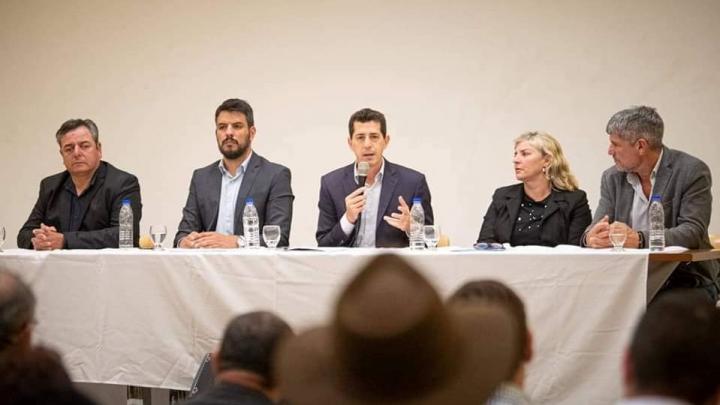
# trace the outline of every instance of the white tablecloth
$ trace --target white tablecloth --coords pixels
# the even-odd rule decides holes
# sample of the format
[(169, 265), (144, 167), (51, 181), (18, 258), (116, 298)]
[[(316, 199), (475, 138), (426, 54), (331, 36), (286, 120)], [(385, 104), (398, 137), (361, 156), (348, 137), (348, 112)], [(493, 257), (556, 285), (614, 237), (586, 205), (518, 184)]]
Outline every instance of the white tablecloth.
[[(0, 266), (20, 273), (32, 286), (38, 297), (36, 339), (60, 350), (74, 381), (93, 382), (187, 389), (203, 355), (217, 346), (225, 323), (236, 313), (260, 309), (275, 310), (298, 330), (327, 320), (337, 294), (362, 263), (379, 250), (357, 249), (333, 249), (325, 251), (195, 251), (176, 249), (162, 251), (108, 250), (95, 251), (69, 251), (39, 252), (12, 250), (0, 254)], [(467, 280), (492, 277), (508, 283), (524, 298), (534, 339), (534, 356), (528, 372), (527, 391), (537, 403), (560, 404), (609, 404), (621, 395), (621, 357), (639, 313), (645, 308), (648, 259), (648, 251), (613, 252), (592, 250), (528, 247), (499, 252), (481, 252), (458, 249), (442, 249), (437, 251), (381, 250), (399, 253), (418, 266), (445, 297)]]

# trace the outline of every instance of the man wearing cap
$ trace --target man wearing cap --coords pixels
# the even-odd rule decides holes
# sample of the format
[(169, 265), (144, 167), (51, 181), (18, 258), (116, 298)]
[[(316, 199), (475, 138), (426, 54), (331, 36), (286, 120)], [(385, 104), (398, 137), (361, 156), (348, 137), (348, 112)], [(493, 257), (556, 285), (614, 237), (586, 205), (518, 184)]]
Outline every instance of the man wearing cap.
[(174, 242), (174, 246), (185, 248), (234, 248), (242, 246), (243, 225), (242, 214), (248, 197), (252, 199), (258, 213), (260, 231), (264, 225), (279, 225), (282, 234), (278, 246), (288, 246), (294, 197), (291, 187), (291, 172), (287, 167), (271, 162), (254, 152), (251, 145), (256, 133), (252, 108), (246, 101), (238, 99), (228, 99), (217, 108), (215, 114), (215, 133), (218, 147), (224, 158), (207, 166), (194, 171), (187, 200)]
[[(355, 163), (330, 172), (322, 177), (318, 204), (319, 214), (316, 238), (319, 246), (398, 247), (406, 247), (410, 244), (407, 234), (410, 224), (410, 208), (413, 198), (420, 198), (425, 213), (425, 224), (433, 224), (433, 215), (430, 192), (424, 174), (388, 161), (382, 156), (390, 141), (390, 137), (387, 133), (385, 116), (381, 112), (366, 108), (356, 112), (350, 117), (348, 145), (355, 155)], [(362, 161), (369, 167), (364, 185), (358, 183), (360, 178), (358, 168)]]
[(465, 405), (482, 403), (511, 372), (511, 364), (518, 330), (507, 310), (499, 306), (476, 308), (452, 308), (444, 306), (438, 294), (425, 278), (400, 257), (392, 255), (379, 255), (366, 264), (342, 292), (329, 325), (310, 330), (290, 340), (281, 349), (277, 366), (283, 397), (295, 405), (340, 404), (444, 404)]
[(117, 248), (119, 244), (119, 213), (124, 199), (129, 199), (133, 212), (133, 233), (134, 245), (138, 246), (142, 205), (138, 179), (132, 174), (125, 172), (102, 160), (102, 151), (97, 125), (91, 119), (72, 119), (63, 123), (55, 135), (66, 170), (41, 180), (39, 195), (28, 219), (18, 233), (17, 244), (19, 248), (41, 250), (64, 249), (88, 249)]

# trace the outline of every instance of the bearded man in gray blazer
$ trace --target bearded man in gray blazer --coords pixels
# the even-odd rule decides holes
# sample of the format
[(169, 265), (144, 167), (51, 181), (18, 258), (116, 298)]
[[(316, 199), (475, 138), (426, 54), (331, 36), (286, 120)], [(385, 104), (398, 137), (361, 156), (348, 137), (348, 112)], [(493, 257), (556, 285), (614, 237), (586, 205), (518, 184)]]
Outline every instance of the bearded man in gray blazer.
[(223, 158), (193, 173), (188, 197), (174, 242), (174, 246), (186, 248), (234, 248), (243, 245), (238, 235), (243, 235), (242, 214), (247, 196), (251, 197), (258, 212), (260, 230), (264, 224), (281, 226), (281, 238), (278, 246), (288, 246), (294, 197), (291, 187), (291, 173), (288, 168), (269, 161), (252, 151), (252, 142), (256, 133), (252, 108), (246, 101), (238, 99), (228, 99), (216, 109), (215, 118), (217, 143)]
[[(708, 235), (712, 203), (710, 170), (704, 162), (686, 153), (666, 147), (662, 142), (664, 122), (655, 109), (647, 106), (639, 106), (620, 111), (609, 120), (606, 131), (609, 136), (608, 154), (613, 157), (616, 165), (603, 172), (601, 184), (601, 197), (592, 223), (582, 239), (585, 246), (596, 248), (610, 247), (609, 228), (612, 222), (625, 228), (627, 235), (625, 246), (633, 248), (648, 248), (648, 211), (651, 195), (661, 195), (665, 218), (665, 241), (667, 246), (681, 246), (691, 249), (712, 249)], [(720, 290), (718, 283), (718, 265), (717, 260), (680, 264), (666, 282), (661, 291), (680, 288), (694, 289), (716, 302)]]

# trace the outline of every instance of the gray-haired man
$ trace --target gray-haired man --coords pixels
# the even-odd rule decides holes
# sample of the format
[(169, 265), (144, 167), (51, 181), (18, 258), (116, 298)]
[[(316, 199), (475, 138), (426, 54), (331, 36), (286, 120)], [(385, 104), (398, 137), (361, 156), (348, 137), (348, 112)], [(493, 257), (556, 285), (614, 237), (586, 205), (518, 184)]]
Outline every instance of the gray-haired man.
[(8, 352), (29, 349), (31, 342), (32, 327), (34, 320), (36, 301), (35, 297), (31, 289), (16, 275), (7, 271), (0, 269), (0, 354), (4, 354)]
[[(702, 249), (711, 248), (708, 233), (712, 204), (711, 183), (711, 171), (704, 162), (686, 153), (663, 146), (664, 122), (655, 109), (647, 106), (638, 106), (619, 111), (610, 118), (606, 129), (610, 144), (608, 150), (616, 165), (603, 172), (601, 184), (601, 197), (592, 222), (583, 239), (585, 246), (596, 248), (610, 247), (609, 227), (612, 222), (625, 228), (627, 235), (625, 247), (646, 248), (648, 239), (648, 211), (651, 195), (661, 195), (665, 213), (665, 240), (667, 245), (683, 246), (692, 249)], [(715, 301), (718, 297), (718, 264), (715, 260), (695, 263), (684, 263), (678, 266), (662, 289), (688, 288), (696, 289)]]
[(136, 176), (121, 170), (102, 160), (102, 149), (96, 124), (91, 119), (70, 119), (63, 123), (56, 133), (56, 138), (66, 170), (41, 180), (38, 198), (26, 222), (18, 233), (17, 247), (36, 250), (117, 248), (119, 244), (119, 214), (123, 200), (130, 200), (134, 215), (134, 245), (138, 246), (140, 221), (142, 208), (139, 183)]

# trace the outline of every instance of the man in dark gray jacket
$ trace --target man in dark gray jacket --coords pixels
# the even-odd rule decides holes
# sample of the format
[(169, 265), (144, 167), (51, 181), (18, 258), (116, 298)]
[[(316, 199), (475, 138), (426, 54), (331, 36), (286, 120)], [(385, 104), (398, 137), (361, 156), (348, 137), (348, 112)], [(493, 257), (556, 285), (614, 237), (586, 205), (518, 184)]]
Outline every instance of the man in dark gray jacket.
[(288, 168), (269, 161), (252, 151), (252, 142), (256, 133), (252, 108), (246, 101), (238, 99), (228, 99), (218, 107), (215, 114), (216, 137), (223, 159), (194, 171), (188, 197), (174, 242), (174, 246), (186, 248), (234, 248), (242, 245), (238, 236), (243, 234), (242, 214), (247, 197), (251, 197), (258, 212), (260, 229), (265, 225), (279, 225), (281, 230), (281, 237), (278, 246), (288, 246), (294, 196), (291, 187), (291, 173)]
[(207, 391), (199, 393), (188, 401), (185, 405), (271, 405), (277, 402), (281, 397), (274, 374), (273, 358), (283, 340), (293, 336), (293, 331), (285, 321), (273, 313), (262, 311), (258, 311), (236, 316), (226, 326), (219, 349), (212, 356), (212, 368), (215, 379), (215, 385)]
[(97, 125), (91, 119), (72, 119), (65, 122), (55, 134), (66, 171), (42, 179), (38, 198), (28, 219), (19, 232), (16, 242), (19, 248), (41, 250), (64, 249), (88, 249), (117, 248), (119, 244), (119, 214), (123, 199), (129, 199), (133, 210), (134, 246), (138, 245), (142, 205), (138, 179), (132, 174), (125, 172), (102, 160), (102, 151)]
[[(623, 110), (615, 114), (608, 123), (606, 129), (610, 143), (608, 154), (613, 157), (616, 165), (603, 172), (601, 187), (601, 197), (592, 223), (584, 235), (583, 242), (585, 246), (596, 248), (610, 247), (609, 230), (611, 222), (624, 227), (627, 235), (625, 246), (633, 248), (648, 248), (648, 211), (651, 195), (661, 195), (665, 218), (665, 243), (669, 246), (681, 246), (691, 249), (712, 249), (708, 235), (712, 204), (710, 169), (704, 162), (686, 153), (668, 148), (662, 142), (664, 126), (662, 119), (653, 107), (640, 106)], [(715, 302), (720, 291), (718, 284), (718, 261), (679, 264), (662, 289), (691, 288), (708, 295)]]

